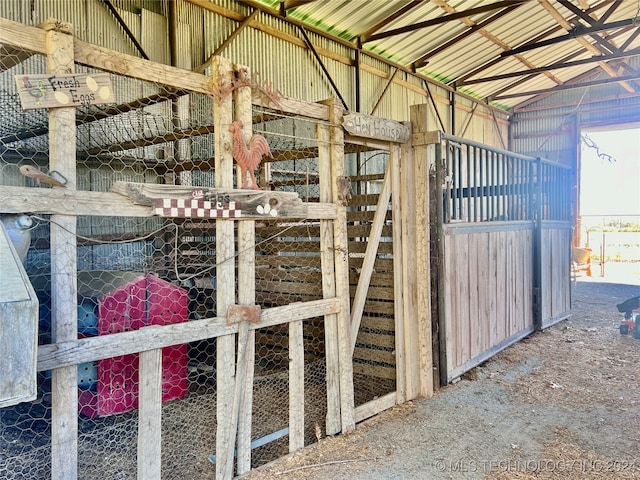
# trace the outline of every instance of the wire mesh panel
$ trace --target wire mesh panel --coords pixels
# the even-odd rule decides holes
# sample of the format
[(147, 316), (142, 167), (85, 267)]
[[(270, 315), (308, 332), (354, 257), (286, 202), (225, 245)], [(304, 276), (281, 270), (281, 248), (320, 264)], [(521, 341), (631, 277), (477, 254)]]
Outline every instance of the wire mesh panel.
[[(24, 263), (39, 299), (39, 343), (43, 348), (56, 341), (55, 263), (60, 261), (52, 251), (52, 229), (60, 229), (76, 241), (64, 253), (77, 265), (77, 339), (101, 341), (109, 353), (95, 353), (96, 360), (77, 362), (77, 464), (79, 478), (135, 478), (139, 467), (142, 368), (140, 352), (147, 346), (128, 347), (135, 352), (118, 354), (108, 337), (214, 319), (227, 314), (218, 310), (216, 296), (221, 262), (237, 262), (238, 224), (221, 239), (216, 219), (126, 215), (106, 205), (100, 215), (75, 214), (75, 228), (59, 222), (55, 215), (32, 214), (31, 245)], [(173, 185), (192, 188), (216, 188), (213, 100), (210, 96), (109, 74), (115, 101), (106, 104), (78, 106), (75, 114), (76, 190), (90, 192), (110, 192), (118, 182), (129, 184)], [(219, 363), (216, 338), (207, 338), (161, 348), (161, 462), (162, 478), (211, 478), (215, 476), (217, 380)], [(273, 204), (260, 205), (264, 218), (256, 222), (255, 275), (256, 302), (264, 310), (323, 298), (320, 220), (280, 218)], [(13, 50), (1, 60), (6, 68), (0, 74), (0, 185), (48, 189), (53, 179), (56, 189), (64, 189), (70, 174), (49, 169), (50, 134), (46, 109), (22, 110), (16, 89), (15, 75), (46, 73), (46, 57)], [(260, 465), (288, 453), (289, 415), (288, 403), (274, 400), (289, 398), (289, 332), (286, 324), (256, 329), (252, 418), (252, 466)], [(318, 121), (256, 107), (253, 111), (252, 131), (265, 137), (274, 158), (265, 158), (256, 176), (260, 187), (274, 191), (296, 193), (303, 202), (319, 202)], [(54, 416), (55, 373), (48, 369), (39, 373), (38, 399), (0, 410), (0, 478), (50, 478)], [(323, 437), (327, 412), (324, 316), (302, 321), (304, 360), (305, 445)], [(220, 243), (236, 245), (236, 253), (220, 259)], [(104, 72), (77, 64), (77, 73), (96, 75)], [(36, 175), (25, 175), (22, 166), (29, 166)], [(222, 361), (235, 363), (238, 359), (232, 355)]]
[[(320, 222), (308, 220), (294, 221), (273, 221), (256, 221), (256, 301), (265, 308), (322, 299), (323, 291), (320, 237)], [(253, 126), (269, 139), (274, 159), (263, 167), (262, 177), (275, 191), (296, 192), (305, 202), (319, 202), (319, 181), (317, 123), (301, 118), (261, 114), (263, 122)], [(305, 445), (317, 441), (316, 430), (324, 431), (326, 412), (325, 334), (323, 316), (303, 321), (304, 377)], [(280, 385), (281, 390), (275, 393), (284, 399), (288, 393), (288, 383), (284, 382), (290, 361), (288, 325), (279, 325), (272, 328), (259, 329), (256, 334), (256, 385), (267, 385), (267, 392)], [(272, 397), (266, 396), (261, 399), (258, 387), (254, 392), (254, 430), (268, 436), (286, 424), (287, 409), (280, 407), (280, 425), (269, 406)], [(288, 451), (288, 444), (281, 439), (257, 448), (252, 465), (256, 466), (276, 458)], [(271, 421), (264, 422), (261, 417)]]

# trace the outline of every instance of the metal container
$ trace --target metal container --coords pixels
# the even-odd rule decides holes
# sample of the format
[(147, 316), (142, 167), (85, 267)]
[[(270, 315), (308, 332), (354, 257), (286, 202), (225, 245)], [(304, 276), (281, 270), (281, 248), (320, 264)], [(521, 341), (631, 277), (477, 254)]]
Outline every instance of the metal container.
[(38, 323), (38, 300), (20, 259), (5, 229), (3, 222), (0, 222), (0, 347), (3, 367), (0, 371), (0, 408), (36, 399), (37, 394), (36, 370)]

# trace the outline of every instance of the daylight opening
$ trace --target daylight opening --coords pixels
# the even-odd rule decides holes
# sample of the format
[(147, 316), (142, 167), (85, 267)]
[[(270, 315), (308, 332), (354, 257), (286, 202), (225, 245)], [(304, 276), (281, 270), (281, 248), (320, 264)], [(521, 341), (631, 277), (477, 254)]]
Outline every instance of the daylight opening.
[(579, 229), (576, 236), (579, 247), (591, 250), (592, 273), (594, 277), (624, 275), (635, 283), (640, 282), (640, 124), (622, 125), (583, 129), (581, 135), (579, 171), (579, 204), (577, 225)]

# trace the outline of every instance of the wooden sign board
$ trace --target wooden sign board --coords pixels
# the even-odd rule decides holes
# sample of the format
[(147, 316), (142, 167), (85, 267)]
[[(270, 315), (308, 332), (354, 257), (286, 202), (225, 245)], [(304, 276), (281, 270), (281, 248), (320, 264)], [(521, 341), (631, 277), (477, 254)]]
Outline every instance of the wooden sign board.
[(397, 121), (356, 113), (351, 113), (343, 116), (343, 126), (346, 131), (351, 134), (357, 136), (400, 143), (404, 143), (408, 141), (410, 135), (410, 131), (408, 127)]
[(215, 219), (222, 218), (264, 219), (269, 218), (306, 218), (308, 213), (307, 205), (303, 203), (296, 192), (281, 192), (262, 190), (232, 189), (222, 189), (154, 184), (150, 184), (116, 181), (111, 187), (110, 191), (126, 196), (135, 204), (153, 206), (155, 214), (167, 217)]
[(114, 96), (109, 73), (99, 73), (97, 74), (39, 74), (35, 75), (25, 74), (15, 76), (16, 84), (23, 109), (66, 107), (97, 104), (114, 102)]

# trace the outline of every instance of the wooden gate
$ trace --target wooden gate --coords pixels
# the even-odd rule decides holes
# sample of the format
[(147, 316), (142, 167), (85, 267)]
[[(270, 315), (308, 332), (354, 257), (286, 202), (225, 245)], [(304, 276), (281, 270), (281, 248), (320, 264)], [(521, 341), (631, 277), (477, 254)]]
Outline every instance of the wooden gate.
[(432, 235), (437, 232), (432, 245), (432, 284), (437, 300), (434, 312), (437, 316), (440, 382), (447, 384), (504, 348), (530, 334), (537, 328), (544, 328), (566, 317), (570, 308), (570, 273), (569, 170), (559, 165), (509, 152), (441, 133), (433, 136), (435, 167), (431, 180)]

